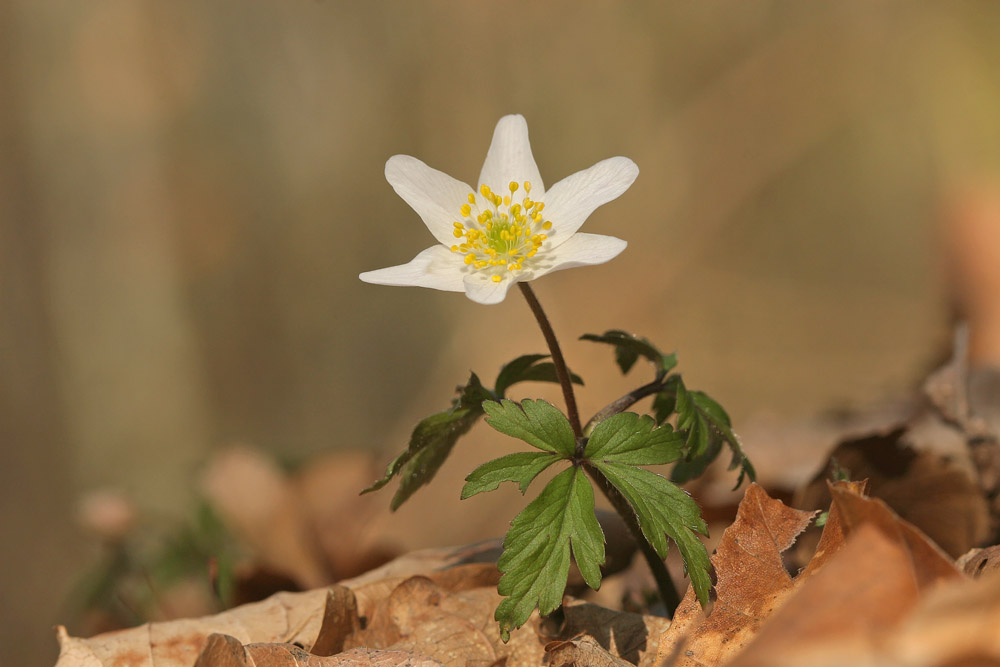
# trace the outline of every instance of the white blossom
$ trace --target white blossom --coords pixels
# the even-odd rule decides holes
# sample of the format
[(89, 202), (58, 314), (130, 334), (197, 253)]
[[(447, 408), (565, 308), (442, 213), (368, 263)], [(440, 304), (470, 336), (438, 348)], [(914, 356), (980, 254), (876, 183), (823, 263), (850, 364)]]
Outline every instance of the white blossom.
[(397, 155), (386, 161), (385, 176), (396, 192), (416, 211), (438, 243), (420, 253), (407, 264), (361, 273), (360, 280), (378, 285), (417, 286), (465, 293), (472, 300), (486, 305), (502, 302), (513, 283), (533, 280), (556, 270), (605, 263), (626, 249), (626, 242), (615, 237), (577, 232), (590, 214), (599, 206), (621, 196), (638, 176), (638, 168), (628, 157), (609, 158), (561, 180), (546, 191), (531, 151), (526, 121), (521, 115), (509, 115), (500, 119), (475, 189), (409, 156)]

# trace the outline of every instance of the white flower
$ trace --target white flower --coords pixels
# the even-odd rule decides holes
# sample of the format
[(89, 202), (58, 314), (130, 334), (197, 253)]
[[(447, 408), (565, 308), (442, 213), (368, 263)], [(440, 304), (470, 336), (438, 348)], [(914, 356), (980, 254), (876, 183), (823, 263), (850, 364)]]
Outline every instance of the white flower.
[(513, 283), (532, 280), (554, 271), (607, 262), (623, 251), (627, 242), (614, 237), (577, 232), (589, 215), (599, 206), (618, 197), (628, 189), (638, 175), (638, 167), (626, 157), (612, 157), (561, 180), (546, 192), (531, 152), (526, 121), (521, 115), (507, 115), (498, 122), (476, 190), (410, 156), (398, 155), (388, 159), (384, 175), (397, 193), (416, 211), (438, 243), (420, 253), (407, 264), (361, 273), (359, 279), (370, 283), (399, 286), (416, 286), (466, 293), (471, 300), (484, 304), (500, 303)]

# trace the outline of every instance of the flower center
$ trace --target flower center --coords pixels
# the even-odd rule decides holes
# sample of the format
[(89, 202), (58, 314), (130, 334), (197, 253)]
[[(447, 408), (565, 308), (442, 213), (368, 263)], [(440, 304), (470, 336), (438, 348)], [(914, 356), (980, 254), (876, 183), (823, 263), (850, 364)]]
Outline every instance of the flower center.
[(468, 195), (468, 203), (461, 207), (460, 212), (465, 222), (454, 222), (454, 236), (463, 241), (450, 247), (452, 252), (464, 254), (464, 262), (472, 271), (486, 273), (493, 282), (500, 282), (508, 275), (513, 276), (518, 274), (543, 245), (548, 236), (541, 232), (551, 230), (552, 222), (543, 219), (542, 212), (545, 203), (530, 200), (531, 183), (526, 180), (523, 184), (525, 195), (521, 202), (512, 202), (512, 197), (519, 188), (518, 182), (510, 182), (508, 186), (510, 194), (501, 196), (485, 184), (480, 187), (480, 195), (489, 205), (482, 209), (474, 192)]

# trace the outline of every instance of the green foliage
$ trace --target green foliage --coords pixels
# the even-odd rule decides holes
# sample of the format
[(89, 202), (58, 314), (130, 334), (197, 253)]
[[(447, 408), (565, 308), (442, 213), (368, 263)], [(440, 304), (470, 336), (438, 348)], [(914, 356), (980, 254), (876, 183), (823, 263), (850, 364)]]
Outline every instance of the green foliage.
[(665, 355), (647, 340), (619, 330), (610, 330), (601, 335), (587, 334), (581, 339), (612, 344), (615, 348), (616, 361), (623, 373), (627, 373), (641, 355), (656, 365), (656, 376), (650, 393), (656, 393), (653, 406), (657, 424), (662, 424), (675, 415), (677, 430), (685, 435), (685, 450), (683, 459), (674, 468), (671, 475), (674, 482), (682, 483), (698, 476), (719, 456), (723, 445), (729, 446), (732, 456), (729, 469), (741, 468), (735, 487), (739, 487), (746, 478), (755, 480), (755, 470), (743, 451), (739, 439), (732, 429), (729, 416), (716, 401), (703, 392), (687, 390), (680, 375), (669, 373), (677, 364), (676, 354)]
[(495, 490), (502, 482), (509, 481), (518, 483), (521, 493), (525, 493), (532, 480), (549, 466), (562, 458), (551, 452), (519, 452), (490, 461), (478, 467), (467, 478), (460, 497), (465, 499), (482, 492)]
[(593, 512), (593, 490), (584, 473), (587, 469), (605, 475), (636, 512), (642, 532), (662, 557), (666, 556), (668, 536), (678, 544), (700, 600), (706, 601), (710, 583), (708, 554), (694, 532), (707, 532), (696, 503), (673, 483), (639, 466), (671, 463), (682, 457), (687, 437), (668, 424), (658, 426), (651, 417), (630, 413), (616, 414), (598, 423), (582, 452), (578, 451), (570, 423), (562, 413), (543, 400), (525, 400), (521, 404), (507, 400), (484, 403), (488, 423), (497, 430), (522, 440), (542, 451), (513, 454), (485, 463), (467, 477), (462, 498), (497, 488), (504, 481), (516, 482), (523, 494), (538, 474), (560, 459), (573, 465), (557, 475), (512, 523), (498, 567), (503, 574), (498, 590), (505, 598), (495, 613), (505, 640), (512, 628), (520, 627), (536, 607), (545, 616), (560, 604), (569, 567), (570, 547), (587, 584), (596, 589), (601, 581), (600, 566), (604, 560), (603, 537)]
[(615, 359), (623, 374), (627, 374), (641, 355), (651, 361), (657, 367), (657, 379), (663, 378), (677, 363), (677, 358), (675, 353), (665, 355), (654, 346), (648, 340), (620, 330), (609, 330), (600, 335), (592, 334), (582, 335), (581, 340), (606, 343), (615, 346)]
[(555, 407), (543, 400), (524, 400), (521, 404), (505, 399), (500, 402), (488, 401), (483, 404), (489, 425), (497, 431), (524, 441), (539, 449), (560, 454), (567, 458), (575, 454), (576, 440), (571, 426), (567, 418)]
[[(484, 414), (482, 402), (503, 398), (510, 387), (517, 383), (529, 381), (558, 382), (554, 365), (545, 361), (550, 355), (532, 354), (519, 357), (502, 367), (497, 377), (494, 391), (485, 388), (476, 374), (472, 373), (468, 383), (458, 388), (458, 395), (450, 409), (429, 416), (419, 422), (413, 430), (407, 448), (389, 463), (382, 478), (363, 490), (362, 494), (379, 490), (396, 477), (400, 478), (400, 485), (390, 504), (391, 510), (396, 510), (420, 488), (431, 481), (451, 452), (460, 437), (466, 434)], [(578, 376), (571, 374), (573, 383), (584, 384)]]
[(643, 534), (661, 558), (666, 558), (668, 546), (665, 534), (677, 543), (697, 595), (702, 604), (706, 604), (711, 583), (709, 578), (710, 564), (707, 551), (694, 532), (707, 535), (707, 527), (702, 519), (697, 504), (681, 489), (661, 476), (637, 466), (670, 463), (680, 458), (685, 438), (667, 424), (657, 427), (652, 418), (631, 413), (620, 413), (601, 422), (594, 430), (586, 449), (587, 463), (598, 469), (622, 495), (636, 513)]
[(601, 579), (600, 566), (605, 562), (604, 536), (595, 515), (593, 490), (582, 469), (576, 465), (565, 470), (550, 481), (539, 496), (514, 518), (504, 541), (504, 551), (497, 565), (503, 573), (497, 591), (505, 597), (495, 612), (503, 641), (509, 640), (511, 629), (522, 626), (536, 607), (543, 616), (549, 614), (561, 604), (570, 565), (570, 550), (586, 583), (594, 589), (599, 587)]
[(716, 459), (724, 443), (728, 445), (733, 455), (728, 469), (740, 468), (740, 473), (735, 486), (738, 488), (747, 476), (752, 482), (755, 478), (755, 470), (743, 451), (739, 439), (732, 429), (729, 415), (716, 401), (703, 392), (687, 390), (680, 375), (672, 375), (666, 378), (663, 388), (654, 400), (653, 407), (657, 423), (662, 423), (676, 413), (677, 429), (687, 434), (686, 448), (687, 452), (685, 460), (673, 469), (672, 480), (681, 484), (700, 475), (710, 463)]
[[(558, 383), (558, 377), (553, 363), (542, 361), (550, 356), (546, 354), (532, 354), (519, 357), (504, 366), (497, 377), (494, 392), (496, 398), (503, 398), (506, 394), (506, 390), (511, 386), (517, 383), (527, 381), (536, 381)], [(571, 381), (576, 384), (583, 385), (583, 380), (579, 376), (570, 373)]]
[(593, 463), (597, 461), (633, 465), (659, 465), (673, 462), (681, 457), (684, 440), (683, 434), (674, 431), (669, 423), (657, 428), (653, 419), (646, 415), (641, 416), (634, 413), (619, 413), (599, 423), (594, 430), (588, 442), (584, 455)]
[(665, 535), (674, 540), (677, 544), (697, 596), (702, 605), (707, 604), (711, 583), (709, 573), (711, 567), (707, 551), (701, 541), (695, 536), (695, 532), (707, 535), (707, 526), (702, 519), (697, 505), (689, 495), (672, 483), (659, 475), (645, 469), (618, 463), (592, 462), (623, 496), (635, 511), (643, 534), (661, 558), (666, 558), (668, 547)]
[(460, 392), (451, 409), (430, 416), (420, 421), (412, 432), (408, 448), (390, 463), (384, 476), (361, 493), (369, 493), (384, 487), (394, 476), (401, 475), (401, 483), (391, 502), (391, 509), (396, 511), (413, 493), (432, 479), (448, 456), (459, 438), (470, 430), (483, 413), (481, 403), (494, 395), (483, 387), (478, 377), (473, 372), (468, 383), (460, 388)]

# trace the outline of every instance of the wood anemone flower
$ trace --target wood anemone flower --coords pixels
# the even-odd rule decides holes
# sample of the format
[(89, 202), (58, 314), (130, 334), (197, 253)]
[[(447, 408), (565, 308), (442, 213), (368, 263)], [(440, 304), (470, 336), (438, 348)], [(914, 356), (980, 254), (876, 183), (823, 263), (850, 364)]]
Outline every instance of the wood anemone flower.
[(534, 280), (553, 271), (608, 262), (624, 250), (627, 242), (614, 237), (577, 232), (596, 207), (615, 199), (626, 191), (638, 176), (638, 168), (628, 157), (609, 158), (561, 180), (546, 192), (531, 151), (526, 121), (520, 114), (500, 118), (475, 189), (409, 156), (395, 155), (386, 162), (385, 176), (396, 192), (416, 211), (438, 243), (420, 253), (407, 264), (361, 273), (360, 279), (369, 283), (397, 286), (417, 286), (465, 293), (471, 300), (485, 305), (502, 302), (511, 286), (517, 282)]

